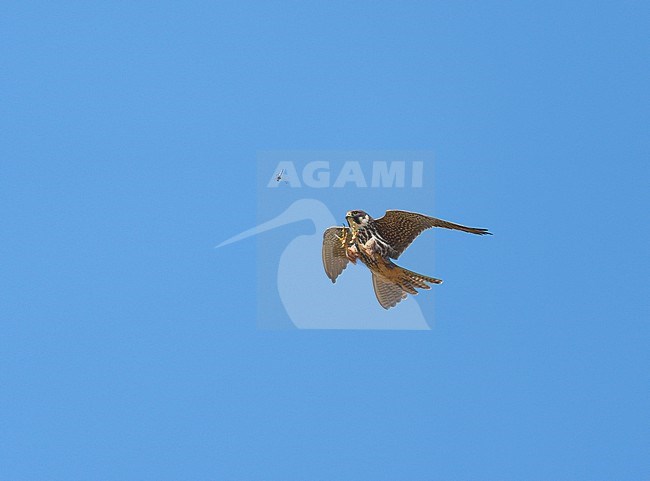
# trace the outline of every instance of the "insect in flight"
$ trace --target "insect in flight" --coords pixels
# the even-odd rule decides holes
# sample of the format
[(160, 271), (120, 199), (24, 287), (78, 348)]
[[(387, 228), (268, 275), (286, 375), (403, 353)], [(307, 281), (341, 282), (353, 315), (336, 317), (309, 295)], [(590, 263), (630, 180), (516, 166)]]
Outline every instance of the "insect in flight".
[(278, 174), (277, 173), (275, 178), (276, 182), (285, 181), (283, 182), (288, 183), (288, 181), (284, 178), (285, 170), (286, 169), (281, 169), (281, 170)]

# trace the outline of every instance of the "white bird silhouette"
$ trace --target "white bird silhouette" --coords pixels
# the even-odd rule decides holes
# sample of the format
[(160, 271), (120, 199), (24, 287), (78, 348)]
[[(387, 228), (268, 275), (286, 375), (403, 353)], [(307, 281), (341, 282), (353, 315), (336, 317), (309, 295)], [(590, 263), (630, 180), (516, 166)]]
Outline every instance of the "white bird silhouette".
[(400, 309), (387, 311), (378, 307), (371, 286), (367, 269), (349, 267), (340, 281), (334, 286), (323, 271), (321, 255), (322, 236), (325, 229), (336, 223), (335, 218), (325, 204), (315, 199), (302, 199), (296, 201), (277, 217), (226, 240), (217, 246), (219, 248), (285, 225), (305, 220), (311, 220), (315, 227), (315, 234), (299, 235), (288, 244), (281, 255), (277, 273), (277, 285), (280, 298), (288, 316), (296, 327), (302, 329), (392, 329), (427, 330), (431, 328), (425, 319), (420, 307), (413, 297), (408, 298), (400, 304)]

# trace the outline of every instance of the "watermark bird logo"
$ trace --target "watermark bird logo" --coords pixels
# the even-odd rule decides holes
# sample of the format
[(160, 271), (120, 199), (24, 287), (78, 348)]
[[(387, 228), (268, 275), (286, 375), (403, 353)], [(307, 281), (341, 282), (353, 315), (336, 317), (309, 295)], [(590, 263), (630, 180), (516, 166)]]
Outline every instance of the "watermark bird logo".
[[(299, 199), (278, 215), (220, 243), (217, 247), (222, 248), (249, 238), (264, 236), (268, 233), (298, 223), (310, 225), (303, 234), (297, 236), (288, 243), (280, 245), (281, 253), (277, 267), (271, 276), (258, 279), (258, 291), (261, 296), (278, 296), (288, 317), (295, 327), (301, 329), (387, 329), (430, 330), (433, 321), (431, 311), (425, 316), (420, 306), (413, 297), (404, 301), (398, 310), (384, 311), (378, 309), (365, 273), (360, 269), (348, 273), (339, 283), (343, 291), (336, 296), (331, 295), (329, 279), (322, 275), (321, 258), (322, 232), (335, 222), (335, 217), (324, 203), (315, 199)], [(341, 305), (355, 305), (357, 313), (353, 317), (336, 315)], [(258, 246), (262, 248), (270, 247), (269, 240), (259, 242)]]

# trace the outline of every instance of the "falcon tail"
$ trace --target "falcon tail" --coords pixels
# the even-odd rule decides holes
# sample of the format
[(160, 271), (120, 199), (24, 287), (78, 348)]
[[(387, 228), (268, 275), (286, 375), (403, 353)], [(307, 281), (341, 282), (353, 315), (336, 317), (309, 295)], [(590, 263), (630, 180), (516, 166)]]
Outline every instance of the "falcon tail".
[(418, 292), (415, 288), (428, 289), (431, 287), (426, 283), (441, 284), (443, 281), (439, 279), (419, 274), (391, 263), (389, 278), (373, 273), (372, 280), (374, 289), (377, 299), (382, 307), (386, 309), (393, 307), (407, 296), (407, 292), (415, 296)]
[(405, 291), (412, 294), (418, 294), (415, 288), (430, 289), (430, 286), (426, 283), (441, 284), (443, 280), (419, 274), (401, 267), (395, 265), (395, 274), (394, 283), (401, 287)]

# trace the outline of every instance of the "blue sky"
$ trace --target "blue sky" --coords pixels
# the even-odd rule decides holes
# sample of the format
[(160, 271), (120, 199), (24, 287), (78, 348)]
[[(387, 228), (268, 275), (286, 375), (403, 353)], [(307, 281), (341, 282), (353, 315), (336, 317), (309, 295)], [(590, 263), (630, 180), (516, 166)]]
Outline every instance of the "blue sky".
[[(0, 263), (0, 480), (395, 480), (646, 480), (650, 475), (648, 254), (648, 6), (640, 2), (137, 2), (7, 2), (0, 15), (1, 93), (0, 140)], [(258, 330), (255, 240), (214, 250), (217, 243), (257, 224), (256, 152), (272, 150), (423, 150), (435, 152), (435, 216), (491, 228), (494, 237), (478, 239), (452, 232), (426, 233), (435, 245), (435, 275), (446, 280), (435, 292), (435, 329), (425, 332)], [(427, 263), (427, 238), (413, 244), (409, 267)]]

